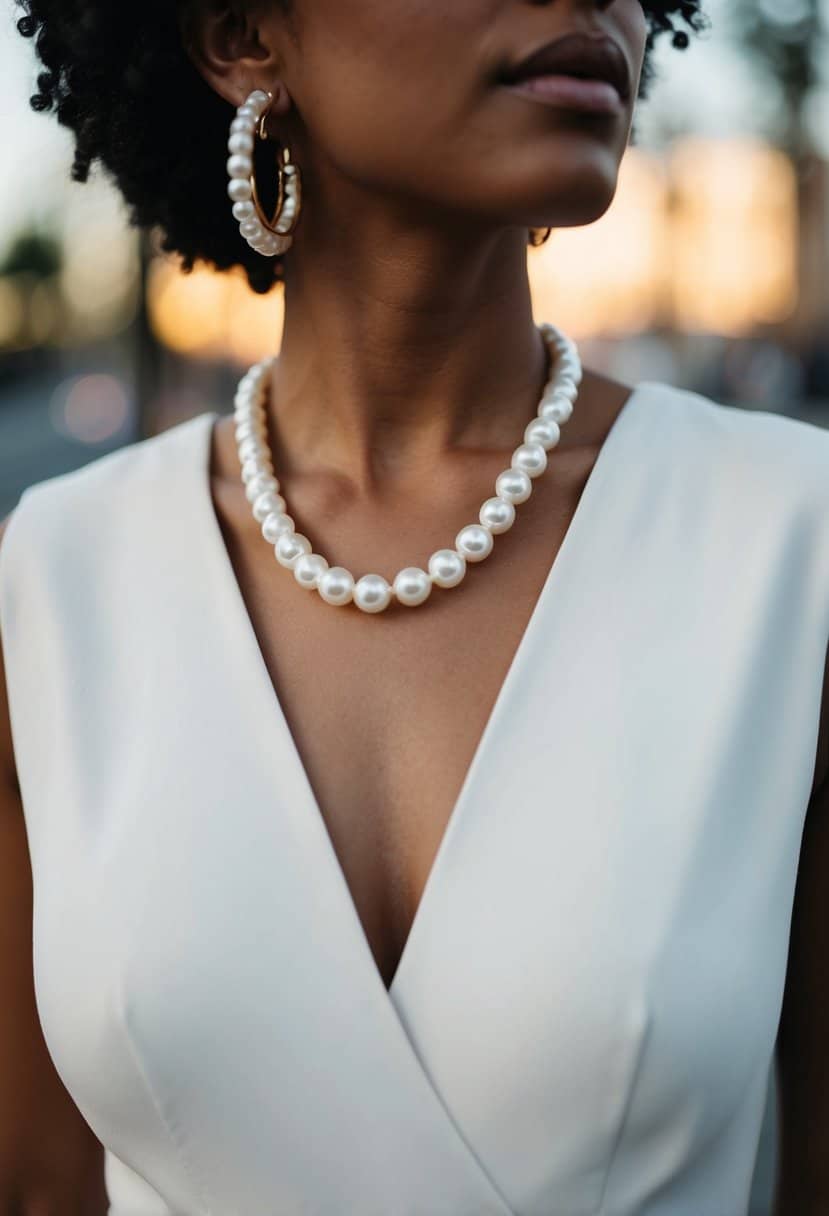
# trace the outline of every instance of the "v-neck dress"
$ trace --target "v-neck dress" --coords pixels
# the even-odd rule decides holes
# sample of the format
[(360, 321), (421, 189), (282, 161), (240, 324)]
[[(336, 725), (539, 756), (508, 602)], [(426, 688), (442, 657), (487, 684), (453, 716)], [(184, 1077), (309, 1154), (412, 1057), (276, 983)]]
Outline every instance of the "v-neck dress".
[(111, 1216), (745, 1216), (780, 1016), (800, 842), (815, 768), (823, 672), (829, 638), (829, 432), (780, 415), (744, 411), (656, 381), (642, 381), (629, 398), (603, 445), (488, 720), (446, 830), (391, 989), (384, 987), (252, 628), (212, 507), (207, 470), (213, 411), (27, 489), (13, 515), (0, 555), (0, 615), (15, 749), (34, 880), (34, 961), (37, 1007), (49, 1051), (70, 1095), (104, 1146)]

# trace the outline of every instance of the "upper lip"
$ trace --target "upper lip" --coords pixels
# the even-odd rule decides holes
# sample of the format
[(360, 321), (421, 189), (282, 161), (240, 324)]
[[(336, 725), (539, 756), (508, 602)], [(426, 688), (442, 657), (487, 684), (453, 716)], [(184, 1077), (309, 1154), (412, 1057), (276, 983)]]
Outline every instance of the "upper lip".
[(503, 76), (504, 83), (512, 83), (541, 75), (559, 73), (605, 80), (615, 87), (623, 100), (628, 98), (630, 90), (630, 73), (626, 56), (616, 41), (609, 36), (591, 36), (581, 32), (575, 32), (547, 43), (539, 49), (507, 69)]

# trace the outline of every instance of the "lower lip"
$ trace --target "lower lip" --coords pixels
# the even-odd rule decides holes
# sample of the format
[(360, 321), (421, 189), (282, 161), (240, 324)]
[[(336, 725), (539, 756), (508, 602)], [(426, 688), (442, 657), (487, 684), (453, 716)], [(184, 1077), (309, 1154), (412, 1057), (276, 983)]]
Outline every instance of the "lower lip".
[(602, 113), (618, 113), (623, 107), (621, 96), (614, 86), (604, 80), (579, 78), (566, 75), (544, 75), (523, 80), (506, 86), (510, 90), (548, 105), (575, 110)]

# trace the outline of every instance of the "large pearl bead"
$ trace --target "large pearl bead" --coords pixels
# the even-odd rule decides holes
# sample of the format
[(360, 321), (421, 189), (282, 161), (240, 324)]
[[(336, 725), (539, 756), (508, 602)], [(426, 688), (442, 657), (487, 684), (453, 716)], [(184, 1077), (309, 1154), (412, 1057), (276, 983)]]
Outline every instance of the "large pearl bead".
[(295, 532), (295, 524), (293, 519), (290, 515), (283, 512), (274, 512), (266, 517), (262, 524), (262, 534), (269, 543), (275, 545), (281, 536), (286, 533)]
[(511, 460), (511, 467), (522, 470), (532, 478), (539, 476), (547, 467), (547, 455), (545, 449), (539, 444), (531, 444), (525, 443), (518, 446), (513, 453)]
[(250, 156), (254, 149), (254, 142), (253, 137), (246, 132), (232, 132), (228, 141), (228, 151), (232, 154), (246, 155)]
[(528, 474), (522, 469), (512, 467), (501, 472), (496, 479), (495, 485), (496, 495), (514, 504), (520, 504), (528, 499), (532, 491), (532, 483)]
[(555, 380), (555, 392), (573, 402), (578, 392), (578, 386), (571, 376), (557, 376)]
[(260, 459), (252, 458), (245, 461), (242, 466), (241, 473), (241, 477), (246, 486), (255, 478), (265, 472), (265, 462)]
[(299, 555), (293, 567), (294, 577), (299, 585), (310, 590), (315, 589), (321, 576), (328, 568), (328, 561), (322, 556), (315, 553), (308, 553)]
[(334, 566), (328, 569), (321, 575), (318, 582), (317, 589), (322, 599), (329, 604), (337, 606), (349, 603), (353, 597), (355, 582), (353, 576), (346, 568)]
[(275, 546), (275, 555), (278, 562), (286, 568), (292, 569), (300, 556), (311, 552), (311, 546), (309, 540), (302, 534), (294, 532), (285, 532), (279, 538)]
[(558, 423), (551, 419), (536, 417), (525, 427), (524, 439), (527, 444), (540, 444), (545, 450), (549, 450), (557, 445), (560, 439), (560, 429)]
[(244, 462), (251, 460), (260, 460), (268, 457), (269, 453), (265, 444), (261, 439), (252, 436), (242, 441), (238, 448), (239, 459)]
[(252, 218), (256, 216), (256, 211), (254, 203), (250, 200), (233, 203), (232, 215), (240, 222), (244, 220)]
[(480, 508), (479, 516), (481, 524), (495, 534), (506, 532), (514, 523), (516, 516), (515, 506), (510, 502), (497, 496), (486, 500)]
[(353, 594), (354, 601), (361, 610), (368, 613), (376, 613), (384, 610), (390, 602), (392, 593), (391, 587), (385, 577), (371, 573), (363, 576), (356, 582)]
[(461, 529), (457, 535), (455, 541), (456, 549), (466, 560), (475, 562), (483, 560), (491, 553), (494, 544), (492, 532), (481, 524), (470, 524)]
[(235, 437), (238, 444), (250, 437), (257, 438), (261, 438), (261, 431), (251, 419), (246, 418), (236, 422), (235, 431)]
[(262, 473), (250, 480), (247, 485), (246, 490), (246, 496), (249, 502), (252, 506), (256, 499), (266, 492), (278, 493), (279, 489), (279, 484), (276, 478), (272, 474)]
[(463, 555), (452, 549), (446, 549), (437, 550), (431, 556), (428, 563), (428, 570), (433, 583), (444, 588), (451, 588), (460, 583), (466, 573), (466, 560)]
[(254, 518), (261, 524), (272, 514), (278, 514), (284, 512), (286, 506), (285, 499), (279, 494), (272, 491), (267, 491), (254, 500), (253, 511)]
[(251, 175), (252, 171), (252, 162), (251, 157), (243, 154), (232, 153), (226, 163), (227, 174), (231, 177), (245, 179)]
[(564, 424), (570, 417), (573, 410), (572, 402), (567, 398), (554, 393), (549, 397), (544, 399), (538, 409), (538, 416), (546, 420), (554, 421), (558, 424)]
[(581, 383), (583, 376), (581, 368), (577, 360), (568, 354), (560, 363), (560, 368), (562, 375), (562, 380), (566, 379), (577, 386)]
[(416, 606), (424, 602), (431, 592), (432, 582), (427, 572), (418, 567), (408, 567), (399, 571), (393, 582), (393, 591), (398, 601), (407, 606)]
[(252, 199), (252, 188), (249, 180), (233, 177), (229, 182), (227, 191), (230, 198), (235, 202), (248, 201)]

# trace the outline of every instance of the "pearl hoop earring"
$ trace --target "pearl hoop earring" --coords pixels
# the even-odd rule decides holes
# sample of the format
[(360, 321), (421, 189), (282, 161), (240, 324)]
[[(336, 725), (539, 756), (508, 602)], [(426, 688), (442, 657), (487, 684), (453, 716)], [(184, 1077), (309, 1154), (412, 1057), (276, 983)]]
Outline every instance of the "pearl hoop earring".
[(291, 162), (289, 148), (282, 146), (277, 157), (278, 195), (273, 217), (268, 218), (262, 208), (257, 189), (254, 162), (255, 138), (267, 139), (266, 120), (273, 98), (272, 93), (257, 89), (253, 91), (237, 109), (230, 127), (227, 168), (229, 178), (228, 195), (233, 204), (232, 210), (242, 236), (255, 251), (266, 257), (280, 256), (291, 247), (301, 208), (301, 177), (297, 166)]

